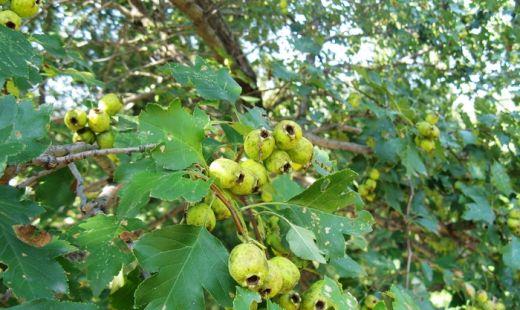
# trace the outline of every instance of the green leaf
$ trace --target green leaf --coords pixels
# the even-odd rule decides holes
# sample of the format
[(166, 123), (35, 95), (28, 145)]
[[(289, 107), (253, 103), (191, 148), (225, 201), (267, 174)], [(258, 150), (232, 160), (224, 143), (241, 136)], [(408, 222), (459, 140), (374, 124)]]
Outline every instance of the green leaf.
[(5, 78), (18, 77), (22, 77), (29, 80), (30, 66), (38, 66), (40, 62), (40, 59), (37, 55), (34, 49), (21, 32), (5, 27), (0, 27), (0, 42), (3, 42), (0, 46), (0, 77)]
[(118, 217), (135, 217), (143, 206), (147, 203), (150, 197), (158, 198), (162, 200), (171, 201), (181, 198), (191, 202), (195, 202), (201, 200), (208, 192), (211, 183), (198, 179), (193, 180), (185, 176), (185, 172), (155, 172), (144, 171), (135, 174), (128, 182), (119, 193), (121, 199), (117, 211)]
[(283, 310), (283, 308), (281, 308), (278, 304), (271, 301), (272, 300), (267, 300), (266, 304), (267, 306), (267, 310)]
[(293, 223), (308, 229), (314, 233), (319, 248), (330, 258), (335, 258), (344, 257), (345, 253), (345, 239), (344, 235), (361, 235), (371, 231), (371, 225), (375, 222), (371, 214), (366, 211), (359, 211), (356, 218), (349, 218), (327, 213), (317, 210), (303, 209), (296, 206), (291, 206), (283, 209), (281, 213)]
[(393, 284), (390, 290), (390, 291), (392, 295), (393, 299), (392, 305), (394, 310), (420, 310), (420, 307), (416, 304), (414, 300), (406, 291), (406, 290), (398, 286), (394, 285)]
[(94, 295), (99, 295), (102, 291), (124, 266), (132, 262), (133, 256), (129, 251), (125, 243), (118, 236), (127, 229), (123, 226), (127, 223), (120, 221), (117, 217), (113, 216), (97, 215), (80, 224), (68, 234), (70, 242), (89, 253), (86, 259), (86, 274)]
[(49, 122), (49, 115), (50, 111), (45, 107), (35, 110), (31, 102), (23, 101), (18, 104), (13, 96), (4, 96), (0, 98), (0, 139), (0, 149), (2, 149), (2, 153), (0, 153), (0, 163), (4, 157), (7, 163), (17, 163), (27, 161), (41, 154), (48, 147), (49, 143), (46, 129)]
[(358, 194), (349, 187), (357, 175), (356, 173), (348, 169), (346, 169), (330, 175), (320, 178), (304, 191), (288, 201), (289, 203), (301, 206), (329, 212), (333, 212), (341, 208), (355, 203)]
[(513, 236), (511, 241), (503, 250), (503, 260), (505, 265), (509, 267), (513, 270), (520, 270), (520, 239), (514, 236)]
[(230, 297), (234, 290), (234, 285), (227, 268), (228, 252), (221, 242), (204, 228), (185, 225), (174, 225), (144, 235), (135, 245), (134, 251), (140, 264), (145, 270), (154, 274), (140, 284), (135, 294), (136, 306), (140, 307), (146, 305), (146, 309), (204, 309), (204, 288), (221, 306), (232, 307), (232, 301)]
[(10, 308), (14, 310), (96, 310), (100, 308), (94, 304), (88, 303), (73, 302), (67, 301), (43, 300), (35, 300)]
[(359, 308), (358, 303), (356, 299), (348, 292), (344, 292), (338, 284), (337, 282), (328, 277), (324, 277), (324, 285), (322, 286), (322, 290), (321, 294), (325, 297), (328, 303), (333, 306), (334, 309), (350, 309), (354, 310)]
[(62, 248), (52, 243), (40, 248), (29, 245), (19, 240), (12, 229), (13, 225), (30, 223), (30, 218), (42, 213), (43, 209), (27, 201), (20, 201), (23, 193), (8, 186), (0, 186), (0, 261), (9, 267), (3, 274), (3, 283), (13, 289), (14, 294), (24, 299), (53, 298), (55, 293), (67, 293), (68, 289), (67, 281), (64, 270), (55, 260), (56, 256), (63, 254)]
[(270, 129), (269, 120), (268, 122), (267, 113), (264, 109), (257, 107), (251, 108), (253, 109), (249, 109), (244, 113), (238, 115), (240, 123), (252, 129), (259, 129), (263, 128)]
[(200, 96), (208, 100), (224, 100), (233, 103), (239, 98), (242, 90), (240, 86), (231, 76), (226, 68), (215, 69), (209, 66), (199, 57), (196, 62), (195, 66), (191, 67), (185, 66), (179, 64), (170, 66), (172, 74), (177, 81), (184, 86), (194, 86)]
[(406, 167), (407, 175), (413, 175), (417, 174), (426, 175), (427, 173), (426, 168), (421, 158), (417, 152), (416, 148), (408, 145), (404, 153), (400, 154), (402, 162), (402, 164)]
[(510, 178), (506, 170), (500, 163), (496, 162), (492, 165), (491, 170), (491, 183), (501, 192), (505, 195), (508, 195), (513, 192), (513, 191)]
[(313, 232), (302, 227), (295, 225), (291, 225), (289, 230), (286, 236), (286, 239), (292, 252), (297, 256), (303, 259), (316, 261), (323, 264), (327, 262), (326, 261), (321, 251), (316, 244), (315, 240), (315, 236)]
[(158, 164), (167, 169), (176, 170), (184, 169), (195, 163), (206, 165), (202, 151), (202, 142), (204, 138), (204, 129), (200, 125), (200, 117), (194, 117), (184, 110), (179, 104), (175, 103), (164, 109), (157, 105), (148, 105), (145, 111), (140, 115), (139, 120), (140, 121), (139, 132), (142, 141), (146, 143), (159, 143), (163, 144), (151, 154)]
[(357, 278), (366, 274), (362, 267), (355, 261), (347, 255), (343, 257), (333, 259), (329, 262), (329, 266), (333, 268), (336, 274), (343, 278)]
[(67, 55), (66, 51), (63, 47), (63, 44), (59, 35), (55, 34), (33, 34), (32, 37), (35, 41), (42, 45), (45, 50), (51, 55), (58, 58), (63, 58)]
[(261, 303), (262, 301), (260, 294), (257, 292), (251, 291), (238, 286), (236, 288), (236, 293), (235, 297), (233, 301), (233, 310), (250, 310), (251, 305), (255, 302), (257, 303)]
[(485, 191), (483, 188), (476, 186), (469, 186), (462, 184), (459, 189), (464, 193), (464, 195), (472, 199), (476, 203), (470, 203), (466, 204), (466, 209), (462, 217), (467, 220), (480, 221), (484, 221), (492, 224), (495, 218), (495, 215), (485, 195)]
[(303, 191), (303, 188), (296, 182), (292, 180), (288, 174), (284, 174), (279, 176), (272, 180), (272, 184), (275, 191), (274, 201), (283, 202), (289, 200)]
[(70, 76), (73, 80), (77, 82), (81, 82), (89, 85), (96, 86), (102, 88), (106, 85), (104, 83), (96, 79), (95, 75), (91, 72), (87, 71), (79, 71), (75, 69), (71, 68), (70, 68), (63, 70), (59, 73), (62, 75)]
[(320, 148), (315, 147), (313, 151), (313, 155), (312, 164), (313, 166), (320, 175), (325, 176), (330, 174), (330, 172), (333, 168), (333, 164), (331, 160), (330, 159), (329, 154), (327, 151), (319, 149)]

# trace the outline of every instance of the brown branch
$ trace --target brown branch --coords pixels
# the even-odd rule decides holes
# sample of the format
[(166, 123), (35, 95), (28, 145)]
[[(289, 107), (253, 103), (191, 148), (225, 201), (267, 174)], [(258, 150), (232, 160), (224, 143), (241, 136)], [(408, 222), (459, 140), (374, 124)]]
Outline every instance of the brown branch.
[(357, 134), (359, 134), (363, 131), (359, 128), (347, 125), (337, 124), (327, 124), (316, 128), (311, 131), (311, 132), (316, 134), (328, 131), (334, 129), (344, 132), (347, 132)]
[(119, 184), (117, 185), (109, 185), (105, 186), (99, 196), (95, 199), (87, 203), (82, 211), (86, 217), (93, 216), (99, 213), (105, 213), (111, 207), (116, 204), (117, 200), (117, 194), (123, 185)]
[(230, 212), (234, 223), (236, 227), (237, 231), (240, 235), (245, 235), (247, 234), (245, 229), (243, 226), (239, 216), (236, 210), (231, 203), (217, 185), (213, 184), (211, 184), (210, 188), (216, 196), (217, 198), (221, 200), (228, 209)]
[(84, 185), (84, 181), (75, 163), (70, 163), (68, 166), (73, 176), (75, 177), (76, 181), (76, 193), (80, 198), (80, 210), (83, 210), (85, 206), (87, 203), (87, 198), (85, 194)]
[(64, 168), (62, 167), (51, 170), (42, 170), (30, 177), (26, 179), (22, 182), (16, 185), (16, 188), (24, 188), (32, 185), (39, 179), (52, 173), (58, 169)]
[(362, 154), (366, 155), (372, 153), (372, 149), (366, 146), (354, 143), (343, 141), (324, 138), (309, 132), (304, 135), (314, 144), (321, 147), (329, 149), (342, 150), (348, 151), (354, 153)]

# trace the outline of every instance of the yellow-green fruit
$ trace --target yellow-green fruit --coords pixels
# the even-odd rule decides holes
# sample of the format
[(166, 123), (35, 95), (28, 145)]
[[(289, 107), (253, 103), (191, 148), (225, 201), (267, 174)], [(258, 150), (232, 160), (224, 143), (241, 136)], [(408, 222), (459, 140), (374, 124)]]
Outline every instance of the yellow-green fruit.
[(477, 292), (476, 297), (476, 301), (479, 303), (483, 304), (487, 302), (488, 300), (488, 296), (486, 291), (481, 290)]
[(115, 138), (113, 133), (111, 132), (113, 131), (108, 131), (101, 133), (96, 136), (96, 141), (100, 149), (105, 149), (112, 148), (114, 145)]
[(377, 303), (378, 301), (377, 297), (373, 295), (369, 295), (365, 298), (364, 305), (369, 309), (373, 309)]
[(292, 169), (294, 171), (300, 171), (303, 167), (302, 165), (294, 162), (291, 163)]
[(435, 143), (433, 141), (429, 140), (422, 140), (420, 143), (420, 148), (427, 152), (431, 152), (435, 147)]
[(224, 158), (220, 158), (215, 160), (210, 164), (209, 171), (210, 176), (216, 179), (217, 183), (223, 188), (230, 188), (235, 185), (237, 180), (241, 174), (242, 170), (239, 164), (229, 159)]
[(272, 173), (276, 173), (278, 174), (283, 173), (290, 172), (292, 167), (291, 159), (287, 152), (279, 150), (275, 150), (271, 155), (265, 162), (265, 165), (268, 171)]
[(294, 148), (302, 137), (302, 130), (300, 126), (294, 121), (285, 120), (278, 123), (275, 127), (273, 133), (274, 139), (275, 137), (276, 145), (282, 150), (288, 150)]
[(513, 234), (519, 237), (520, 237), (520, 219), (510, 217), (510, 218), (507, 219), (507, 224)]
[(247, 160), (241, 162), (240, 165), (243, 169), (247, 170), (256, 176), (258, 181), (258, 186), (261, 187), (266, 184), (267, 184), (269, 180), (268, 173), (264, 166), (262, 164), (255, 161), (251, 159), (247, 159)]
[(495, 304), (495, 308), (493, 309), (498, 310), (505, 310), (506, 308), (504, 304), (500, 302), (499, 302)]
[(376, 181), (380, 178), (380, 173), (377, 169), (373, 168), (375, 169), (371, 169), (369, 173), (369, 178), (373, 180), (377, 180)]
[(297, 143), (295, 147), (287, 151), (292, 161), (293, 162), (297, 163), (303, 166), (307, 165), (311, 160), (313, 156), (313, 145), (309, 140), (304, 137), (302, 137)]
[(510, 219), (511, 218), (520, 220), (520, 209), (516, 208), (510, 211), (508, 215)]
[(85, 111), (77, 109), (75, 109), (67, 111), (64, 117), (64, 122), (67, 127), (71, 130), (73, 131), (77, 131), (80, 129), (85, 127), (87, 123), (87, 115)]
[(314, 282), (309, 288), (303, 295), (301, 309), (304, 310), (324, 310), (329, 308), (328, 300), (323, 294), (322, 292), (324, 284), (323, 280)]
[[(214, 213), (217, 220), (223, 220), (228, 218), (232, 215), (230, 211), (226, 206), (219, 198), (214, 195), (210, 195), (206, 197), (205, 201), (212, 209)], [(227, 197), (228, 201), (232, 202), (232, 200), (226, 194), (226, 199)]]
[(268, 270), (269, 268), (268, 274), (264, 282), (259, 291), (264, 299), (268, 299), (272, 298), (277, 295), (282, 287), (283, 283), (282, 277), (282, 273), (276, 264), (273, 264), (271, 260), (268, 260)]
[(374, 180), (369, 178), (369, 179), (366, 180), (365, 183), (366, 186), (369, 191), (373, 191), (375, 190), (377, 186), (377, 182)]
[(239, 176), (236, 181), (234, 186), (230, 190), (233, 194), (240, 195), (248, 195), (258, 191), (259, 189), (258, 182), (258, 178), (251, 171), (246, 169), (242, 169)]
[(268, 183), (263, 186), (260, 189), (261, 198), (263, 202), (269, 202), (273, 201), (274, 197), (275, 191), (274, 187), (269, 183)]
[(206, 228), (207, 230), (212, 231), (216, 224), (216, 220), (215, 215), (213, 211), (210, 206), (205, 203), (199, 203), (199, 204), (189, 207), (186, 214), (186, 222), (188, 225), (201, 226)]
[(370, 191), (366, 185), (367, 184), (361, 184), (360, 186), (359, 184), (358, 190), (359, 194), (364, 197), (368, 195), (369, 193), (370, 195)]
[(433, 114), (428, 114), (425, 119), (425, 121), (431, 124), (431, 125), (435, 125), (437, 122), (439, 118), (437, 115)]
[(438, 127), (433, 125), (430, 132), (430, 137), (434, 139), (438, 139), (440, 135), (440, 131)]
[(18, 87), (15, 84), (13, 80), (7, 80), (5, 86), (5, 88), (8, 94), (10, 94), (17, 98), (21, 97), (20, 96), (20, 91)]
[(244, 150), (246, 155), (253, 160), (260, 161), (264, 160), (270, 156), (273, 151), (275, 147), (275, 139), (269, 131), (265, 129), (258, 129), (250, 132), (246, 137), (244, 141)]
[(417, 123), (416, 127), (420, 135), (424, 137), (429, 137), (431, 132), (432, 126), (430, 123), (424, 121), (420, 121), (422, 122)]
[(28, 18), (33, 16), (38, 12), (40, 0), (11, 0), (11, 2), (10, 9), (23, 18)]
[(373, 202), (375, 200), (375, 196), (376, 197), (374, 193), (370, 193), (372, 194), (368, 194), (365, 198), (368, 202)]
[(102, 97), (99, 102), (99, 108), (104, 111), (110, 116), (114, 116), (116, 114), (122, 109), (123, 105), (120, 99), (116, 94), (111, 93)]
[(270, 266), (273, 265), (277, 267), (281, 272), (282, 282), (282, 286), (279, 293), (287, 293), (291, 291), (295, 287), (298, 282), (300, 278), (300, 273), (298, 268), (293, 262), (288, 259), (284, 257), (278, 256), (280, 257), (275, 257), (270, 260)]
[(301, 298), (299, 294), (293, 291), (286, 294), (281, 295), (278, 300), (278, 304), (285, 310), (298, 310), (300, 307), (301, 302)]
[(89, 111), (88, 118), (88, 124), (91, 130), (95, 132), (96, 133), (100, 133), (106, 131), (110, 128), (110, 119), (109, 115), (105, 112), (101, 110), (96, 108), (97, 109), (92, 109)]
[(73, 135), (73, 141), (74, 143), (81, 142), (92, 144), (97, 141), (96, 140), (96, 135), (89, 128), (85, 127), (85, 128), (80, 129), (76, 132)]
[(10, 10), (0, 11), (0, 24), (12, 29), (17, 30), (19, 29), (22, 23), (22, 19), (14, 12)]
[(248, 243), (244, 243), (237, 246), (231, 251), (228, 264), (229, 272), (232, 278), (240, 285), (254, 291), (258, 291), (266, 280), (269, 272), (268, 263), (264, 252), (254, 244)]

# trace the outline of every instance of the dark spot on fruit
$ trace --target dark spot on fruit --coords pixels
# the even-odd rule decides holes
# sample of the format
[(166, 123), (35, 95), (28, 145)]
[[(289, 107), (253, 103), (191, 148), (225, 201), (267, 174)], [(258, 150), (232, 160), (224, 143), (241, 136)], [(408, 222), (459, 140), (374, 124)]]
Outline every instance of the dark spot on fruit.
[(291, 164), (288, 162), (284, 164), (282, 168), (283, 172), (289, 172), (291, 168)]
[(301, 298), (299, 294), (295, 293), (293, 293), (292, 295), (291, 293), (290, 300), (295, 304), (299, 304), (301, 302)]
[(96, 108), (94, 109), (95, 113), (99, 113), (98, 114), (102, 112), (99, 108)]
[(295, 133), (294, 127), (291, 125), (286, 125), (285, 128), (286, 132), (290, 135), (293, 136)]
[(15, 23), (14, 23), (10, 21), (9, 21), (7, 22), (6, 22), (5, 26), (12, 29), (15, 29), (16, 27)]
[(270, 288), (267, 288), (260, 291), (261, 295), (266, 296), (270, 294), (271, 290)]
[(317, 310), (321, 310), (325, 309), (325, 302), (321, 300), (318, 300), (315, 304), (315, 309)]
[(242, 173), (240, 173), (238, 177), (236, 182), (239, 184), (240, 184), (244, 181), (245, 175)]
[(269, 132), (267, 130), (263, 129), (262, 129), (260, 134), (261, 138), (265, 139), (269, 137)]
[(246, 279), (246, 281), (249, 287), (250, 286), (254, 286), (258, 285), (259, 281), (259, 277), (255, 275), (251, 276)]
[(77, 124), (78, 122), (77, 118), (73, 117), (72, 117), (70, 121), (71, 121), (72, 124)]
[(40, 0), (36, 0), (35, 3), (39, 5), (40, 4)]

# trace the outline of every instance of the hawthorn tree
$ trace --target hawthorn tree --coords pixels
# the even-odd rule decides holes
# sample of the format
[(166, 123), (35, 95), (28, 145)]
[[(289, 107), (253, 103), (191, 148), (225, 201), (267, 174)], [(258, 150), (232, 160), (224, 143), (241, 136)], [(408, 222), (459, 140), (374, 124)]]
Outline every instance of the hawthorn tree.
[(0, 0), (0, 306), (18, 309), (337, 309), (515, 309), (520, 307), (520, 237), (519, 174), (520, 117), (518, 105), (519, 66), (518, 1), (288, 1), (141, 0), (109, 1)]

